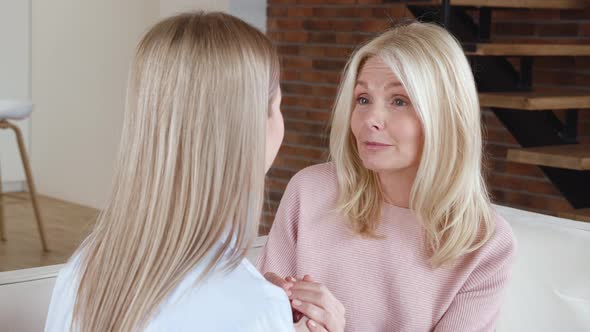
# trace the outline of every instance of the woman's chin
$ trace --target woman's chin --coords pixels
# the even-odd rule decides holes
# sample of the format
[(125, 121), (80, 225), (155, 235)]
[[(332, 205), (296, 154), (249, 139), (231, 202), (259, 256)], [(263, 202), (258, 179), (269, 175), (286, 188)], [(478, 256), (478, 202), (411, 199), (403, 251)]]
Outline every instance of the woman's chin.
[(363, 159), (362, 162), (363, 162), (363, 166), (367, 169), (378, 173), (383, 171), (387, 169), (386, 165), (381, 161), (377, 160), (374, 160), (373, 158), (369, 158), (367, 159)]
[(380, 158), (365, 158), (361, 159), (364, 167), (367, 169), (372, 171), (376, 173), (390, 173), (401, 172), (405, 171), (409, 169), (417, 169), (418, 166), (413, 166), (413, 164), (407, 163), (408, 164), (390, 160), (383, 160)]

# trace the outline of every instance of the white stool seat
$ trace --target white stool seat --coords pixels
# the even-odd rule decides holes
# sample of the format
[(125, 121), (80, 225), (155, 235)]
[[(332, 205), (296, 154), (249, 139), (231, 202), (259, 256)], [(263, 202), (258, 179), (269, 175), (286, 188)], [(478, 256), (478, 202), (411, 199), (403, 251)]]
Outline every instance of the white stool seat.
[(19, 120), (27, 118), (31, 113), (34, 105), (30, 102), (14, 100), (4, 100), (0, 99), (0, 120)]

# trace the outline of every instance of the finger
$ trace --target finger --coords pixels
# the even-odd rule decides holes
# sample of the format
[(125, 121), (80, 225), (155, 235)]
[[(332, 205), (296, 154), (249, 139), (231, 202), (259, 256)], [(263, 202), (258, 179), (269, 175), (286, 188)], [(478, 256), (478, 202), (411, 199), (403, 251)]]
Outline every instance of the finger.
[(307, 302), (303, 302), (297, 299), (292, 301), (292, 304), (296, 310), (300, 311), (303, 314), (310, 320), (314, 321), (317, 326), (325, 328), (331, 324), (329, 320), (329, 316), (326, 311), (319, 307), (311, 303)]
[(290, 276), (289, 276), (284, 279), (288, 282), (293, 282), (293, 283), (297, 281), (294, 277)]
[(291, 283), (293, 284), (292, 288), (297, 289), (303, 290), (326, 291), (325, 287), (322, 284), (314, 282), (305, 281), (301, 280), (302, 281), (298, 281)]
[(295, 331), (300, 332), (298, 331), (303, 331), (307, 332), (310, 331), (307, 325), (308, 318), (304, 317), (298, 322), (294, 323)]
[(284, 285), (288, 283), (287, 281), (280, 277), (276, 274), (271, 272), (268, 272), (264, 274), (265, 279), (277, 286), (283, 288)]
[(308, 320), (307, 323), (307, 328), (312, 332), (328, 332), (326, 329), (314, 321), (312, 320)]
[(301, 280), (297, 280), (294, 282), (292, 282), (293, 284), (299, 286), (297, 287), (308, 288), (316, 287), (322, 284), (319, 284), (321, 283), (307, 281), (303, 279), (299, 279)]
[(306, 274), (302, 280), (305, 281), (310, 282), (314, 282), (314, 281), (311, 276), (307, 275)]
[(315, 305), (322, 308), (326, 309), (325, 306), (326, 304), (322, 301), (326, 298), (320, 292), (313, 290), (307, 290), (297, 289), (291, 288), (291, 294), (292, 292), (291, 298), (294, 300), (298, 300), (302, 302), (307, 302)]
[(290, 289), (293, 285), (293, 283), (287, 281), (280, 277), (276, 274), (271, 272), (268, 272), (264, 274), (265, 279), (275, 285), (279, 287), (284, 289), (288, 294), (289, 296), (290, 290)]

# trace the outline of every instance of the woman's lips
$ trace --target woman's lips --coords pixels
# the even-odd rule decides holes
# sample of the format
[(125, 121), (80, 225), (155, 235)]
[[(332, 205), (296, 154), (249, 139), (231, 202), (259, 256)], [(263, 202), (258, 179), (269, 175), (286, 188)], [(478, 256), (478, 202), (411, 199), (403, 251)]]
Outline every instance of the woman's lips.
[(380, 142), (371, 141), (367, 141), (363, 143), (366, 149), (371, 150), (380, 150), (388, 148), (392, 146), (391, 144), (382, 143)]

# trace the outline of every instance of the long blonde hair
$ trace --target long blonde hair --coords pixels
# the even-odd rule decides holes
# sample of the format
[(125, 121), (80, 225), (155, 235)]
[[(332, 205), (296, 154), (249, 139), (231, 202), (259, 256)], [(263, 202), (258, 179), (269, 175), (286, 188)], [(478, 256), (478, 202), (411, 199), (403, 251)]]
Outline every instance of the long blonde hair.
[(183, 14), (163, 20), (148, 31), (139, 44), (130, 72), (124, 126), (112, 193), (91, 234), (80, 248), (80, 276), (71, 329), (78, 331), (136, 331), (144, 328), (160, 304), (189, 271), (202, 262), (206, 265), (201, 281), (214, 269), (232, 270), (239, 264), (257, 231), (263, 200), (266, 124), (271, 98), (278, 89), (279, 66), (277, 53), (268, 39), (259, 31), (242, 21), (227, 14), (198, 12)]
[(433, 266), (438, 267), (452, 262), (462, 255), (478, 249), (490, 238), (494, 228), (494, 216), (482, 172), (482, 134), (479, 102), (474, 80), (469, 64), (457, 40), (441, 27), (433, 24), (415, 22), (393, 28), (377, 37), (358, 49), (347, 64), (334, 109), (330, 139), (330, 158), (335, 162), (340, 189), (339, 208), (349, 219), (354, 230), (359, 234), (373, 236), (380, 219), (381, 206), (383, 199), (379, 181), (376, 174), (364, 167), (359, 157), (350, 128), (350, 118), (353, 107), (353, 92), (357, 77), (365, 61), (371, 57), (378, 57), (388, 65), (406, 89), (423, 126), (424, 144), (420, 163), (410, 196), (410, 206), (423, 226), (426, 246)]

